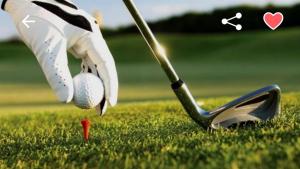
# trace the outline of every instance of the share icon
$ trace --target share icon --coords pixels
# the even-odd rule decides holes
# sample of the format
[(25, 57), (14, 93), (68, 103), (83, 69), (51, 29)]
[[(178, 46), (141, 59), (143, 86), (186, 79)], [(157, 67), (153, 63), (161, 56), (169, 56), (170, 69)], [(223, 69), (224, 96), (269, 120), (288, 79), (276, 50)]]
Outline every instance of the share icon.
[(236, 28), (237, 32), (238, 31), (242, 30), (242, 25), (238, 24), (236, 25), (228, 21), (230, 21), (234, 19), (241, 19), (242, 18), (242, 14), (240, 13), (235, 13), (237, 14), (233, 17), (228, 19), (226, 18), (222, 19), (222, 23), (223, 25), (227, 25), (227, 24), (232, 26)]

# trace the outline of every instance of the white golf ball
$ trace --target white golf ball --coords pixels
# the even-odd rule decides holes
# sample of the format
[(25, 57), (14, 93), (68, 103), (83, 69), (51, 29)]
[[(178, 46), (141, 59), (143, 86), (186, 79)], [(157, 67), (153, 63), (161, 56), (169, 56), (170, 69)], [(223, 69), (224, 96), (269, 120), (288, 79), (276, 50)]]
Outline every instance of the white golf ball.
[(73, 78), (74, 90), (74, 94), (73, 101), (76, 106), (83, 109), (90, 109), (96, 107), (101, 101), (104, 96), (104, 88), (101, 79), (93, 74), (89, 73), (81, 73), (79, 74)]

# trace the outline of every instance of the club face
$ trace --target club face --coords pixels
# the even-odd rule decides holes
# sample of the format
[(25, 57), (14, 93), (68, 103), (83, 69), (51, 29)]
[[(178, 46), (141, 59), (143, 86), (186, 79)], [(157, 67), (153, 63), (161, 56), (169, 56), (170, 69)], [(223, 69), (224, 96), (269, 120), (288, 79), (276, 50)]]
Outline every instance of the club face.
[(210, 124), (212, 128), (227, 128), (233, 125), (246, 122), (252, 121), (266, 121), (271, 119), (275, 117), (280, 111), (280, 89), (277, 85), (273, 85), (261, 89), (241, 97), (215, 110), (210, 113), (212, 116), (211, 120), (211, 124)]

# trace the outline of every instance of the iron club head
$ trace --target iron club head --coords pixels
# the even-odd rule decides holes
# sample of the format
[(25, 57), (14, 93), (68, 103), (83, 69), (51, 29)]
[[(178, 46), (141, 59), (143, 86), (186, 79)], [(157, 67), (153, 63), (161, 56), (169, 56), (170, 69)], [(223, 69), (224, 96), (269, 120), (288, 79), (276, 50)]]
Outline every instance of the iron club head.
[(278, 85), (274, 85), (268, 86), (250, 93), (232, 101), (212, 111), (207, 111), (198, 106), (196, 102), (193, 98), (187, 87), (182, 80), (172, 85), (173, 90), (179, 99), (186, 111), (193, 120), (200, 125), (205, 128), (209, 128), (210, 127), (214, 129), (223, 128), (227, 128), (237, 124), (246, 122), (265, 121), (269, 120), (275, 117), (280, 111), (280, 105), (281, 91)]
[(271, 119), (275, 117), (280, 111), (280, 104), (281, 92), (279, 86), (275, 85), (270, 86), (266, 87), (253, 92), (239, 98), (209, 113), (210, 117), (209, 116), (210, 127), (216, 129), (221, 127), (226, 128), (239, 123), (251, 121), (266, 121)]

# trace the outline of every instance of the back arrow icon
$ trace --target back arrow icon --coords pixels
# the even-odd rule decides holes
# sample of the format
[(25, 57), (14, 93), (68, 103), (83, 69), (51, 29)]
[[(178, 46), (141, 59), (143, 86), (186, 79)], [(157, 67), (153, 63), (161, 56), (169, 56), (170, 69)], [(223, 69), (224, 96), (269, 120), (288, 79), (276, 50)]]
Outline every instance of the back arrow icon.
[(29, 29), (30, 28), (29, 23), (34, 23), (37, 21), (33, 20), (29, 20), (30, 15), (27, 15), (22, 21), (22, 22), (25, 26), (26, 27)]

